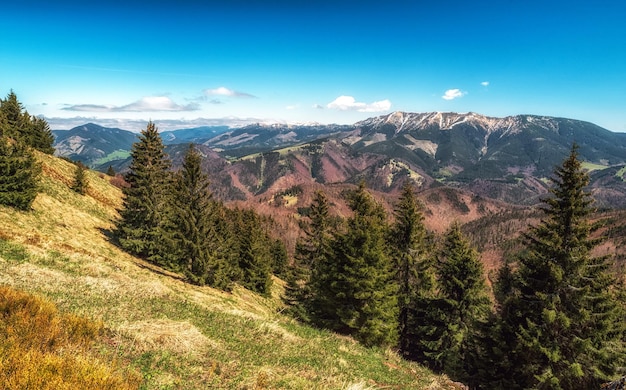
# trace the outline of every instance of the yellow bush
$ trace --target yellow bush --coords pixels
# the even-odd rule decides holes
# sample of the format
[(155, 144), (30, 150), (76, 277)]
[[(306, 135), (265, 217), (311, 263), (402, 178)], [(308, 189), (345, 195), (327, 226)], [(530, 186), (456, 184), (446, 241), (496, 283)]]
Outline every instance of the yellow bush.
[(103, 328), (101, 324), (72, 315), (62, 315), (51, 302), (8, 287), (0, 287), (0, 381), (3, 385), (3, 389), (135, 389), (139, 387), (140, 379), (136, 374), (122, 373), (112, 365), (104, 363), (89, 354), (89, 349), (97, 338), (102, 335)]

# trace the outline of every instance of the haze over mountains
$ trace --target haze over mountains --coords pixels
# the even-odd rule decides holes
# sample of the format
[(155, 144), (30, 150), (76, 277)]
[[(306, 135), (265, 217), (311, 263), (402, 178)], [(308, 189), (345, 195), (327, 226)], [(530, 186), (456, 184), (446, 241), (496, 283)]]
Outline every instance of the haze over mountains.
[[(393, 193), (408, 176), (424, 189), (444, 185), (468, 190), (477, 195), (518, 204), (533, 204), (547, 191), (547, 179), (555, 166), (561, 162), (575, 141), (580, 147), (580, 156), (591, 172), (593, 193), (600, 206), (619, 207), (626, 205), (626, 184), (624, 180), (626, 161), (626, 134), (611, 132), (592, 123), (570, 119), (530, 115), (520, 115), (502, 118), (487, 117), (476, 113), (417, 113), (395, 112), (387, 115), (375, 117), (350, 125), (250, 125), (238, 128), (216, 126), (161, 132), (162, 138), (176, 167), (186, 143), (192, 142), (201, 145), (200, 149), (206, 157), (204, 163), (218, 197), (228, 200), (249, 198), (256, 195), (283, 190), (295, 185), (342, 183), (355, 183), (364, 178), (371, 189)], [(83, 162), (96, 169), (105, 170), (110, 164), (118, 171), (124, 171), (132, 143), (137, 140), (137, 133), (89, 124), (69, 130), (55, 131), (57, 154)]]

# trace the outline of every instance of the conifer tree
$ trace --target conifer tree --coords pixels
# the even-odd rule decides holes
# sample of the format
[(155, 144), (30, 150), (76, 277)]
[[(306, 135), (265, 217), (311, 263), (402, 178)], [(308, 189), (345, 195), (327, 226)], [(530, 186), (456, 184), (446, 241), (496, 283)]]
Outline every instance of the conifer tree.
[(525, 235), (527, 250), (519, 256), (517, 273), (511, 280), (510, 292), (502, 304), (502, 327), (516, 336), (501, 343), (510, 346), (507, 353), (516, 364), (510, 367), (510, 375), (515, 378), (520, 388), (565, 389), (599, 388), (601, 383), (608, 380), (624, 362), (624, 334), (623, 315), (615, 295), (620, 292), (607, 257), (594, 257), (590, 252), (600, 241), (590, 237), (597, 225), (590, 223), (590, 217), (594, 210), (589, 193), (584, 190), (590, 180), (578, 159), (577, 146), (574, 145), (568, 158), (556, 170), (550, 197), (544, 201), (544, 218)]
[(5, 137), (0, 137), (0, 204), (22, 210), (29, 210), (38, 193), (38, 176), (41, 171), (41, 169), (30, 149), (21, 143)]
[[(297, 241), (294, 262), (291, 268), (291, 272), (288, 278), (285, 296), (286, 303), (290, 306), (289, 312), (301, 320), (310, 320), (310, 312), (315, 309), (311, 306), (311, 290), (319, 291), (324, 288), (324, 280), (323, 275), (327, 274), (326, 269), (331, 256), (331, 242), (332, 238), (328, 199), (324, 191), (315, 191), (308, 215), (308, 221), (302, 224), (304, 236)], [(323, 307), (318, 301), (317, 305)]]
[(226, 266), (222, 256), (221, 238), (216, 235), (213, 213), (216, 207), (209, 189), (209, 182), (208, 177), (201, 169), (201, 156), (191, 143), (185, 155), (182, 168), (175, 176), (173, 183), (171, 202), (172, 229), (173, 247), (177, 258), (183, 271), (192, 282), (201, 285), (206, 284), (218, 288), (227, 289), (230, 282), (227, 278)]
[(106, 174), (111, 177), (115, 177), (116, 173), (112, 165), (109, 165), (108, 170), (107, 168)]
[(435, 273), (429, 246), (429, 237), (423, 222), (423, 217), (421, 209), (410, 182), (406, 181), (403, 187), (400, 198), (395, 208), (395, 223), (392, 228), (391, 233), (392, 250), (398, 288), (398, 302), (399, 312), (398, 327), (400, 352), (406, 357), (415, 359), (420, 348), (419, 344), (424, 337), (429, 324), (424, 323), (424, 315), (429, 309), (435, 290)]
[(30, 117), (24, 110), (23, 105), (19, 102), (15, 93), (11, 90), (10, 92), (4, 100), (0, 100), (0, 111), (2, 114), (4, 125), (2, 129), (2, 135), (24, 143), (30, 145), (29, 135), (31, 126)]
[(116, 234), (122, 248), (135, 255), (143, 257), (161, 265), (168, 265), (168, 260), (163, 257), (166, 250), (162, 247), (164, 235), (164, 220), (168, 187), (170, 180), (169, 168), (170, 162), (165, 153), (163, 144), (157, 128), (154, 123), (149, 122), (146, 129), (142, 130), (139, 137), (139, 141), (132, 145), (131, 156), (132, 160), (125, 180), (130, 186), (123, 188), (124, 200), (116, 230)]
[(88, 185), (88, 180), (85, 174), (86, 167), (82, 163), (78, 162), (76, 165), (74, 175), (74, 180), (72, 184), (71, 189), (81, 195), (85, 195)]
[(43, 153), (52, 155), (55, 151), (53, 146), (54, 142), (54, 136), (50, 128), (48, 123), (42, 118), (36, 117), (32, 117), (32, 123), (31, 121), (32, 131), (31, 137), (32, 139), (31, 146), (36, 149)]
[(437, 275), (440, 300), (433, 309), (438, 311), (443, 326), (441, 330), (440, 343), (432, 355), (436, 364), (442, 368), (448, 375), (458, 380), (465, 379), (468, 374), (468, 368), (471, 340), (474, 336), (478, 322), (485, 319), (489, 313), (490, 307), (483, 266), (476, 251), (472, 247), (462, 233), (459, 225), (455, 223), (446, 233), (443, 244), (439, 254), (439, 261), (437, 267)]
[(324, 270), (325, 274), (315, 276), (320, 279), (313, 283), (320, 287), (312, 292), (315, 305), (314, 321), (333, 330), (354, 336), (358, 340), (366, 345), (393, 345), (397, 340), (397, 290), (387, 245), (388, 227), (384, 210), (367, 192), (363, 182), (348, 200), (354, 215), (347, 222), (345, 233), (338, 234), (332, 245), (334, 258)]
[(238, 264), (241, 274), (241, 284), (245, 287), (251, 290), (265, 295), (269, 294), (272, 283), (271, 274), (271, 269), (272, 263), (269, 242), (269, 238), (263, 229), (258, 215), (252, 210), (243, 210), (235, 209), (232, 213), (233, 233), (236, 240), (236, 249)]

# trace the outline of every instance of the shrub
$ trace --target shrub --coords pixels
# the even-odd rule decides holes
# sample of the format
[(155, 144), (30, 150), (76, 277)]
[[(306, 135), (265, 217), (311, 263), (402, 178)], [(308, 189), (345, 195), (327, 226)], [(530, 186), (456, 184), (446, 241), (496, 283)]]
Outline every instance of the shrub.
[(121, 372), (117, 369), (97, 359), (89, 353), (92, 345), (103, 332), (102, 324), (69, 314), (61, 314), (51, 302), (8, 287), (0, 287), (0, 380), (3, 389), (74, 389), (78, 388), (101, 389), (135, 389), (139, 387), (140, 380), (137, 374)]

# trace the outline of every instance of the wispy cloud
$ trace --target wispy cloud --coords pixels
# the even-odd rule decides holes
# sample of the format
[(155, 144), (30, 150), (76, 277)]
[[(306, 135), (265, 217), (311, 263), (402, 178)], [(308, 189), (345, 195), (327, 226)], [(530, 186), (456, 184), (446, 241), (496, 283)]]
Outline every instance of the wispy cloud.
[(223, 96), (230, 97), (251, 98), (255, 98), (255, 96), (251, 94), (243, 92), (232, 90), (228, 88), (222, 86), (217, 88), (211, 89), (205, 89), (204, 91), (205, 95), (212, 96)]
[(357, 102), (355, 98), (351, 96), (347, 96), (343, 95), (345, 96), (340, 96), (333, 101), (327, 104), (327, 107), (331, 109), (336, 109), (342, 111), (374, 112), (379, 112), (388, 111), (391, 107), (391, 102), (387, 99), (370, 103)]
[(61, 109), (66, 111), (89, 112), (161, 112), (166, 111), (173, 112), (194, 111), (199, 110), (200, 106), (196, 103), (190, 103), (186, 105), (181, 105), (176, 103), (168, 97), (164, 96), (151, 96), (149, 97), (145, 97), (135, 102), (122, 106), (108, 105), (86, 104), (70, 105)]
[(312, 107), (316, 109), (324, 109), (324, 106), (319, 104), (314, 104)]
[(296, 105), (289, 105), (284, 108), (287, 110), (295, 110), (299, 108), (299, 104), (294, 104)]
[(446, 91), (442, 97), (445, 100), (452, 100), (463, 97), (467, 93), (465, 92), (464, 92), (459, 89), (450, 89)]
[(488, 81), (485, 81), (481, 82), (481, 85), (487, 87), (485, 86), (489, 86), (490, 82)]
[[(70, 118), (49, 117), (45, 117), (51, 128), (55, 130), (67, 130), (90, 122), (98, 124), (105, 127), (118, 128), (126, 130), (138, 132), (145, 128), (148, 121), (147, 119), (102, 118), (96, 117), (79, 116)], [(199, 118), (187, 120), (185, 119), (163, 119), (154, 121), (160, 131), (172, 130), (205, 126), (220, 126), (239, 127), (255, 123), (264, 123), (267, 119), (259, 118), (254, 118), (225, 117), (221, 118)]]

